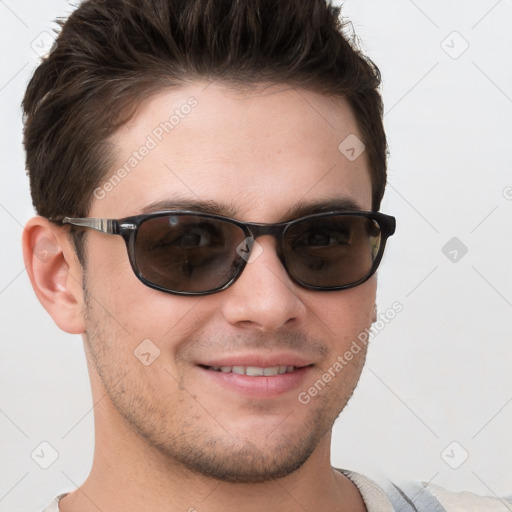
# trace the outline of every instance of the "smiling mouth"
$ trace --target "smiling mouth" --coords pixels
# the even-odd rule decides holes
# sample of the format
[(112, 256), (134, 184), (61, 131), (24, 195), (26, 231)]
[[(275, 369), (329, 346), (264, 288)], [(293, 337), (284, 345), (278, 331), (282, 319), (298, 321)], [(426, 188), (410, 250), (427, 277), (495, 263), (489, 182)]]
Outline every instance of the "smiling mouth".
[(245, 366), (209, 366), (199, 365), (203, 368), (214, 371), (224, 373), (232, 373), (240, 375), (245, 375), (253, 377), (260, 377), (281, 375), (294, 372), (297, 370), (306, 367), (286, 366), (286, 365), (267, 367)]

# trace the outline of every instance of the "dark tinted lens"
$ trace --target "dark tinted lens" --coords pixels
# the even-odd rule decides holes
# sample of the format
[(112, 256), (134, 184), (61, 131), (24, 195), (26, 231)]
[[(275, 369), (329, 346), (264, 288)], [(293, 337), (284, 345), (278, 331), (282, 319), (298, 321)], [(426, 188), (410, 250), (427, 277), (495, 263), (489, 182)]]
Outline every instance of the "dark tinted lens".
[(311, 286), (332, 287), (350, 285), (366, 277), (372, 269), (374, 261), (379, 251), (381, 240), (381, 231), (379, 225), (374, 220), (359, 216), (333, 215), (306, 220), (293, 225), (286, 233), (285, 248), (285, 260), (290, 274), (300, 281)]
[(190, 215), (170, 215), (150, 219), (141, 224), (135, 243), (135, 256), (138, 269), (144, 279), (156, 285), (172, 291), (191, 292), (202, 292), (209, 291), (222, 287), (235, 275), (241, 259), (236, 252), (236, 248), (245, 238), (244, 232), (237, 226), (229, 222)]

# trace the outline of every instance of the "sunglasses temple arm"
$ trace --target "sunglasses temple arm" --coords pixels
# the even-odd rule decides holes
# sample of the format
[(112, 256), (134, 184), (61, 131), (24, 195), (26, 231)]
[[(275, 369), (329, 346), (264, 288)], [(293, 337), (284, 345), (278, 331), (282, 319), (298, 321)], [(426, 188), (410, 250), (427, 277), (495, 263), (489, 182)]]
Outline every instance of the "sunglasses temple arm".
[(75, 218), (65, 217), (62, 221), (63, 224), (69, 224), (77, 226), (90, 228), (106, 234), (119, 234), (119, 227), (117, 221), (113, 219), (91, 218)]

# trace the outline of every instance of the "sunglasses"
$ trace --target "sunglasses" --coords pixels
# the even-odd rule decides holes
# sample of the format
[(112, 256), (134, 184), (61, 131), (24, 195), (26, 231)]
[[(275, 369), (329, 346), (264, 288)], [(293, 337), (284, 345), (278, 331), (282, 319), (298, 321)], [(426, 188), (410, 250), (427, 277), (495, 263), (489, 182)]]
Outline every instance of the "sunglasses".
[(118, 219), (84, 218), (63, 217), (59, 223), (98, 230), (103, 233), (122, 236), (125, 241), (131, 266), (138, 279), (147, 286), (168, 293), (180, 295), (205, 295), (225, 290), (236, 281), (251, 258), (256, 238), (266, 235), (276, 237), (278, 257), (292, 280), (304, 288), (321, 291), (343, 290), (357, 286), (368, 280), (376, 271), (382, 258), (387, 238), (395, 233), (395, 218), (379, 212), (328, 212), (309, 215), (287, 222), (272, 224), (242, 222), (228, 217), (190, 211), (164, 211)]

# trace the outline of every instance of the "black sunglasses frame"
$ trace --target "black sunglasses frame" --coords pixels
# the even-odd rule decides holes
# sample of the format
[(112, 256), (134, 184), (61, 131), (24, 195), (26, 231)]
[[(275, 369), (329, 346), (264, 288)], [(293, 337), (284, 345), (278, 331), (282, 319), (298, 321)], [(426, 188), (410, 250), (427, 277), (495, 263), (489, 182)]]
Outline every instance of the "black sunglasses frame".
[[(270, 235), (277, 239), (278, 245), (278, 256), (289, 276), (294, 282), (307, 289), (319, 291), (337, 291), (356, 287), (371, 278), (376, 271), (382, 258), (388, 237), (395, 233), (396, 221), (394, 217), (378, 212), (354, 211), (331, 211), (308, 215), (289, 221), (277, 223), (256, 223), (244, 222), (227, 217), (201, 212), (185, 210), (167, 210), (132, 216), (120, 219), (80, 218), (64, 217), (53, 221), (78, 227), (90, 228), (106, 234), (122, 236), (126, 245), (131, 266), (137, 278), (148, 287), (167, 293), (183, 296), (198, 296), (207, 295), (223, 291), (235, 283), (242, 273), (247, 263), (246, 259), (242, 258), (236, 274), (225, 284), (212, 290), (197, 292), (188, 292), (171, 290), (160, 286), (145, 279), (137, 266), (135, 247), (138, 229), (145, 221), (159, 217), (178, 215), (189, 215), (223, 221), (236, 225), (244, 232), (245, 239), (250, 238), (255, 239), (264, 235)], [(380, 228), (381, 241), (377, 254), (367, 275), (353, 283), (339, 286), (328, 287), (309, 285), (292, 276), (286, 266), (282, 253), (283, 242), (286, 232), (296, 224), (312, 219), (333, 216), (355, 216), (362, 217), (376, 221)]]

